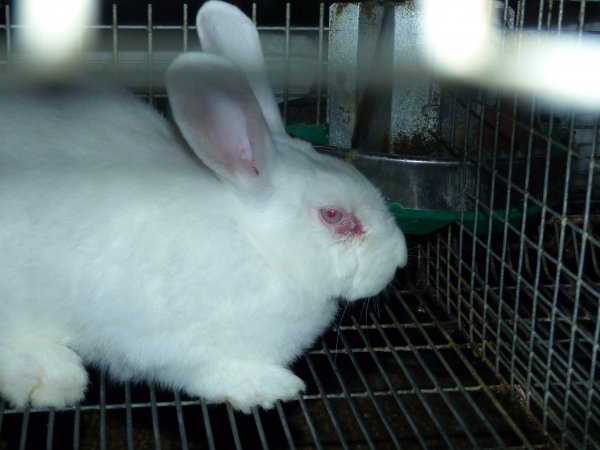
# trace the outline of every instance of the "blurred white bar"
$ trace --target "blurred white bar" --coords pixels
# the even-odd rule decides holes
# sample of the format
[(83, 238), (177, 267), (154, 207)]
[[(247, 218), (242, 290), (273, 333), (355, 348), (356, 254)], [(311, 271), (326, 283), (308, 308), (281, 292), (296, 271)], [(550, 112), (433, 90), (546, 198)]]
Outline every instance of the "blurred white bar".
[(427, 55), (438, 75), (459, 79), (493, 88), (518, 91), (536, 96), (539, 100), (570, 106), (600, 109), (600, 41), (585, 35), (581, 38), (547, 33), (512, 33), (502, 36), (501, 30), (492, 25), (492, 0), (461, 0), (455, 1), (433, 0), (420, 0), (423, 17), (423, 36)]
[(97, 7), (94, 0), (18, 0), (15, 5), (16, 23), (24, 26), (19, 35), (19, 44), (24, 52), (38, 65), (48, 69), (61, 69), (80, 57), (82, 50), (89, 41), (91, 31), (89, 26), (95, 23)]

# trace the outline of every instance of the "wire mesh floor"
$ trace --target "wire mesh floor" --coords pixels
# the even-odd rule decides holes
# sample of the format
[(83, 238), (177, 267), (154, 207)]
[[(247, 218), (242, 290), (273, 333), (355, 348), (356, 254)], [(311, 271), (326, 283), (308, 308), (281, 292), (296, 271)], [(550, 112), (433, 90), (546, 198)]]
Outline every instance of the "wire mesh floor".
[(63, 411), (33, 410), (15, 411), (0, 403), (0, 449), (52, 449), (83, 448), (117, 449), (296, 448), (554, 448), (552, 441), (541, 433), (539, 425), (522, 408), (519, 400), (482, 360), (478, 358), (453, 321), (404, 275), (395, 282), (383, 297), (372, 302), (353, 305), (344, 311), (339, 326), (326, 334), (293, 368), (307, 383), (307, 391), (295, 401), (278, 405), (271, 411), (255, 410), (249, 415), (237, 414), (227, 405), (208, 405), (204, 402), (145, 386), (113, 386), (100, 374), (93, 374), (85, 404)]

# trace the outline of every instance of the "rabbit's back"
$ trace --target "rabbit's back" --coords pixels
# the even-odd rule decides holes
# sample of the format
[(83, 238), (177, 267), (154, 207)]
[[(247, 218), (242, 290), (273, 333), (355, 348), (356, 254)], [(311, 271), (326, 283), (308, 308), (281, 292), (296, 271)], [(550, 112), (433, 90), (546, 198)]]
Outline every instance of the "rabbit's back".
[(178, 143), (177, 137), (171, 125), (157, 112), (142, 100), (121, 89), (73, 87), (56, 89), (32, 89), (0, 90), (0, 134), (2, 138), (0, 149), (0, 160), (5, 168), (14, 164), (23, 167), (77, 163), (107, 163), (116, 162), (120, 165), (150, 160), (175, 161), (187, 156)]

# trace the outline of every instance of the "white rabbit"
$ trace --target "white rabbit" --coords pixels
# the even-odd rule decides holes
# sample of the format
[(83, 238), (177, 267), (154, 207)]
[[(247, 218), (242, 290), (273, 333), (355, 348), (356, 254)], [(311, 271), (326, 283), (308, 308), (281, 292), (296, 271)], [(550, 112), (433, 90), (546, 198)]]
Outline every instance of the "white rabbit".
[(376, 295), (408, 260), (405, 240), (374, 186), (348, 163), (317, 153), (309, 144), (286, 135), (266, 74), (257, 32), (252, 22), (236, 8), (223, 2), (209, 1), (198, 12), (197, 23), (204, 52), (179, 55), (167, 72), (167, 86), (171, 107), (179, 132), (148, 106), (127, 93), (98, 90), (55, 92), (0, 92), (0, 395), (16, 406), (62, 407), (83, 399), (88, 378), (83, 363), (107, 368), (115, 380), (149, 380), (215, 402), (227, 400), (242, 411), (295, 397), (305, 384), (286, 368), (333, 321), (340, 297), (349, 301)]

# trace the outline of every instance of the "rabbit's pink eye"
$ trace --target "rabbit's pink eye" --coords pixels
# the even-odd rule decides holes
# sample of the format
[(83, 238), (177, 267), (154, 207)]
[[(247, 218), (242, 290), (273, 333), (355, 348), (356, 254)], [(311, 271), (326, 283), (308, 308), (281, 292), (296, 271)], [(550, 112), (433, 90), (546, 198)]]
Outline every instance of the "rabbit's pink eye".
[(340, 211), (335, 209), (322, 209), (320, 212), (322, 217), (324, 221), (330, 224), (334, 224), (339, 223), (342, 219), (344, 214)]
[(364, 230), (360, 221), (355, 214), (342, 209), (332, 208), (324, 208), (319, 210), (321, 218), (324, 224), (333, 229), (335, 233), (347, 236), (358, 236), (364, 234)]

